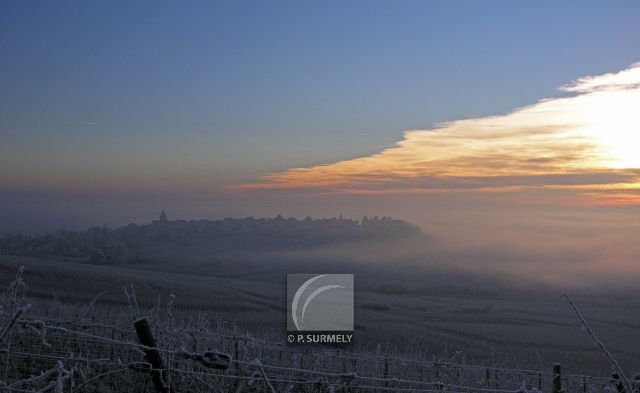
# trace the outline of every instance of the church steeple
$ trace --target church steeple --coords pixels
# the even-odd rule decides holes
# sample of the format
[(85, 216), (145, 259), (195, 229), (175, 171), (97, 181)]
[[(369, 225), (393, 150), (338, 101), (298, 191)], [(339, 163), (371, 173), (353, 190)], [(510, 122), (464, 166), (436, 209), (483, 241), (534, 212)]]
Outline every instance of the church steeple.
[(167, 217), (164, 210), (163, 209), (159, 218), (160, 223), (161, 222), (165, 222), (167, 221)]

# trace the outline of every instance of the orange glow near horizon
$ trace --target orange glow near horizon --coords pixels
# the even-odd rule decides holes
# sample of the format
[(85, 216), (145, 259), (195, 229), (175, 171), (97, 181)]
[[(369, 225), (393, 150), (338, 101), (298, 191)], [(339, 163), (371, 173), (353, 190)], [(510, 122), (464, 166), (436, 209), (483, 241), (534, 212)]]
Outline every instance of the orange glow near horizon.
[[(305, 168), (293, 168), (283, 172), (269, 174), (254, 183), (225, 186), (226, 191), (305, 189), (333, 193), (371, 194), (414, 193), (472, 190), (486, 192), (511, 191), (533, 187), (574, 189), (586, 193), (600, 189), (600, 197), (620, 189), (640, 189), (640, 152), (640, 62), (620, 72), (583, 78), (560, 89), (573, 95), (566, 97), (545, 99), (531, 105), (516, 109), (508, 114), (442, 123), (432, 129), (407, 131), (398, 143), (374, 155)], [(619, 194), (613, 199), (636, 200), (626, 194)]]

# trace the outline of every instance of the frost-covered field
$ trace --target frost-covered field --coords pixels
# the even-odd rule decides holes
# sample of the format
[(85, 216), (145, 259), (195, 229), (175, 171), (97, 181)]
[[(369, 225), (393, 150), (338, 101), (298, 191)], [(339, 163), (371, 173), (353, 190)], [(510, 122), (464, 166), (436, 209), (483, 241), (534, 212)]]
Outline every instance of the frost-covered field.
[[(92, 343), (69, 344), (69, 333), (55, 329), (69, 323), (65, 329), (73, 330), (86, 325), (94, 326), (82, 332), (104, 338), (136, 343), (132, 321), (143, 316), (148, 317), (168, 354), (185, 373), (175, 373), (176, 380), (202, 372), (203, 380), (192, 386), (193, 391), (221, 381), (206, 379), (206, 371), (179, 357), (177, 347), (200, 353), (209, 348), (232, 354), (238, 345), (243, 369), (234, 371), (248, 380), (261, 369), (250, 362), (258, 358), (272, 372), (276, 390), (287, 388), (286, 379), (304, 377), (268, 367), (282, 367), (294, 363), (298, 369), (335, 371), (335, 378), (345, 378), (343, 373), (356, 371), (360, 376), (383, 377), (387, 357), (387, 375), (409, 380), (438, 381), (453, 378), (447, 382), (486, 387), (493, 383), (485, 367), (502, 367), (538, 370), (542, 372), (517, 376), (499, 375), (506, 388), (515, 388), (524, 381), (531, 387), (548, 384), (548, 375), (553, 363), (561, 363), (565, 372), (609, 377), (610, 363), (580, 328), (575, 316), (559, 294), (547, 296), (441, 295), (408, 296), (374, 290), (381, 277), (357, 276), (355, 345), (341, 350), (342, 354), (319, 352), (304, 355), (279, 344), (285, 340), (285, 304), (284, 277), (266, 270), (260, 274), (236, 272), (225, 276), (184, 274), (145, 269), (89, 265), (2, 256), (0, 260), (0, 280), (5, 289), (13, 279), (20, 266), (24, 266), (24, 285), (19, 292), (20, 304), (31, 303), (32, 309), (22, 318), (31, 319), (29, 350), (46, 353), (45, 341), (52, 345), (77, 345), (73, 352), (78, 355), (95, 347), (95, 357), (113, 362), (104, 366), (105, 373), (121, 367), (128, 368), (141, 356), (139, 348), (129, 348), (123, 352), (94, 338), (83, 337)], [(625, 368), (627, 375), (633, 376), (640, 366), (640, 306), (635, 301), (592, 299), (576, 299), (585, 317)], [(455, 364), (483, 366), (455, 372), (439, 368), (433, 360)], [(16, 363), (7, 366), (6, 350), (0, 357), (10, 375)], [(10, 312), (5, 292), (3, 327)], [(50, 326), (48, 334), (42, 337), (38, 323)], [(602, 382), (593, 382), (588, 389), (602, 389)], [(39, 361), (31, 359), (24, 367), (34, 367)], [(128, 378), (143, 382), (139, 372)], [(100, 330), (93, 325), (110, 326), (112, 330)], [(344, 351), (360, 354), (352, 359)], [(237, 377), (231, 386), (237, 389)], [(42, 361), (43, 366), (56, 366)], [(374, 378), (367, 383), (380, 383)]]

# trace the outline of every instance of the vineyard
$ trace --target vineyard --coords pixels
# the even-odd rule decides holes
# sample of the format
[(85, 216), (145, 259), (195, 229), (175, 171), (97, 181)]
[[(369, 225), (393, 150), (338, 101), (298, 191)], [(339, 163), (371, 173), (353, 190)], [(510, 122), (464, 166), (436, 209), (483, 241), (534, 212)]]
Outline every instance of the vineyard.
[(93, 303), (81, 307), (69, 306), (33, 307), (20, 296), (23, 275), (20, 271), (15, 280), (3, 294), (0, 318), (0, 392), (9, 392), (335, 392), (457, 392), (461, 393), (554, 392), (598, 393), (625, 391), (620, 379), (568, 374), (557, 365), (551, 370), (536, 370), (501, 368), (464, 364), (456, 357), (446, 360), (417, 356), (393, 356), (383, 353), (359, 353), (337, 349), (298, 347), (257, 338), (249, 334), (239, 334), (201, 316), (178, 318), (174, 314), (172, 300), (143, 314), (137, 303), (134, 290), (124, 290), (130, 307), (115, 314), (96, 311)]

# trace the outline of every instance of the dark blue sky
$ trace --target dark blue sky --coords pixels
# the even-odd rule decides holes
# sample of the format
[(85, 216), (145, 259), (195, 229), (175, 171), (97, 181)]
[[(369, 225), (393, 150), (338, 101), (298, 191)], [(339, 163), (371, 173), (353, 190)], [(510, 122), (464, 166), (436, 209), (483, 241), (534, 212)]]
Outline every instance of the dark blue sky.
[(541, 98), (560, 95), (555, 88), (579, 77), (622, 69), (640, 58), (640, 1), (418, 1), (214, 2), (104, 1), (47, 2), (15, 1), (2, 3), (0, 14), (0, 192), (33, 196), (107, 190), (114, 195), (182, 189), (192, 193), (213, 190), (221, 184), (248, 181), (269, 172), (366, 155), (400, 139), (404, 130), (429, 127), (438, 122), (506, 112)]

